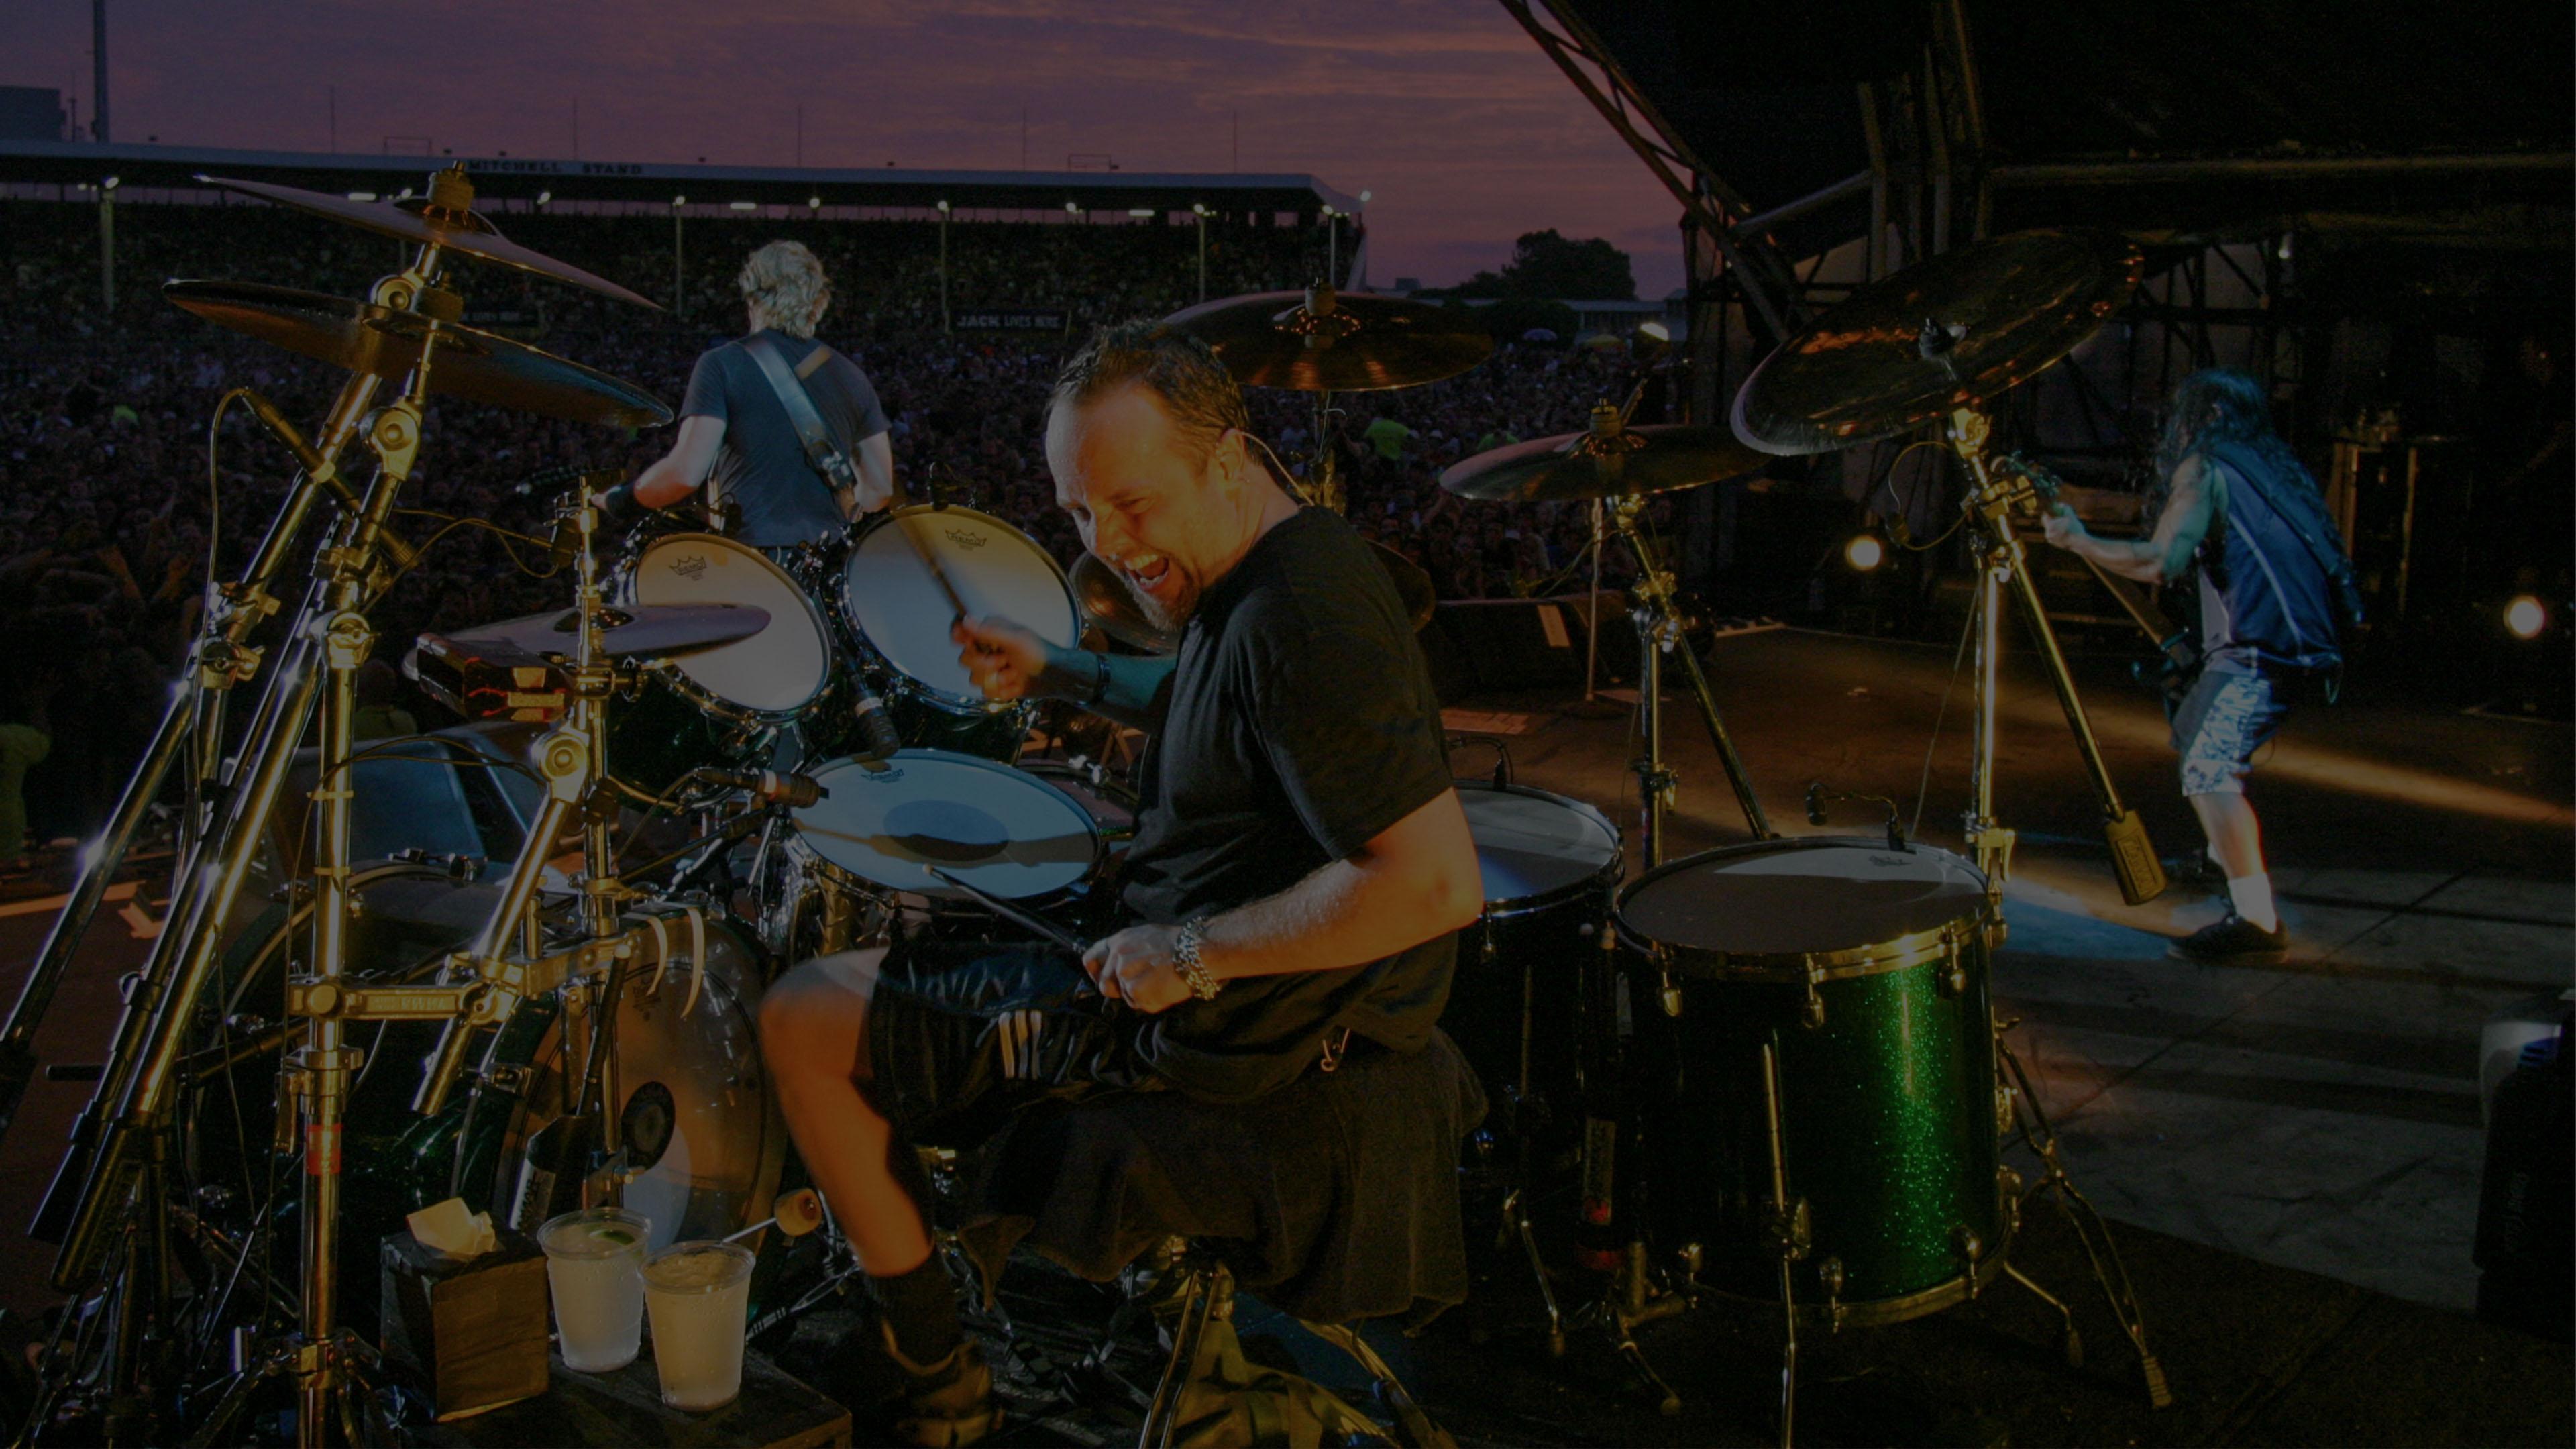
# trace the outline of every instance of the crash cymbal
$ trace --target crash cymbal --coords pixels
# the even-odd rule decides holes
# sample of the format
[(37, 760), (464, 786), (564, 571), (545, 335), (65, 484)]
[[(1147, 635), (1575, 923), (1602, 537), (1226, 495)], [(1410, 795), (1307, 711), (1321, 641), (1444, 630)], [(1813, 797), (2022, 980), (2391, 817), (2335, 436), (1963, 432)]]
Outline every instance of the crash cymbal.
[[(602, 635), (602, 650), (612, 657), (664, 658), (749, 638), (768, 626), (771, 615), (757, 606), (722, 604), (628, 605), (610, 608)], [(532, 656), (575, 654), (578, 648), (579, 610), (569, 610), (526, 616), (471, 628), (450, 636), (458, 645), (493, 647)]]
[(1467, 309), (1436, 306), (1403, 298), (1339, 292), (1322, 286), (1305, 292), (1270, 292), (1213, 300), (1168, 315), (1162, 325), (1203, 338), (1243, 385), (1309, 391), (1358, 391), (1392, 389), (1438, 381), (1471, 369), (1492, 352), (1492, 339)]
[(1502, 447), (1461, 460), (1439, 475), (1442, 488), (1470, 499), (1503, 502), (1554, 502), (1662, 492), (1737, 476), (1763, 466), (1769, 460), (1720, 428), (1682, 424), (1656, 424), (1568, 434)]
[(1087, 551), (1078, 558), (1069, 573), (1083, 614), (1115, 640), (1151, 654), (1171, 654), (1177, 649), (1178, 635), (1149, 620), (1115, 570)]
[(261, 198), (415, 244), (434, 244), (449, 252), (466, 255), (595, 291), (624, 301), (659, 309), (656, 303), (613, 282), (506, 240), (482, 213), (442, 207), (427, 199), (407, 205), (378, 201), (363, 201), (274, 184), (200, 175), (195, 178), (200, 183)]
[[(1178, 648), (1178, 635), (1151, 622), (1112, 568), (1087, 551), (1077, 559), (1069, 574), (1084, 614), (1114, 639), (1148, 653), (1170, 654)], [(1382, 543), (1369, 540), (1369, 547), (1400, 597), (1411, 625), (1418, 632), (1431, 621), (1437, 599), (1428, 573), (1418, 565)]]
[(345, 369), (397, 380), (409, 374), (419, 357), (423, 338), (433, 331), (440, 335), (430, 372), (430, 391), (575, 421), (632, 427), (656, 427), (671, 420), (666, 405), (627, 382), (498, 335), (368, 303), (287, 288), (226, 281), (179, 280), (164, 284), (164, 294), (175, 304), (218, 325)]
[(1765, 453), (1816, 454), (1893, 435), (2009, 390), (2079, 345), (2128, 299), (2141, 278), (2142, 254), (2116, 233), (2072, 229), (2019, 232), (1924, 260), (1853, 294), (1774, 351), (1750, 376), (1736, 397), (1731, 418), (1734, 434)]

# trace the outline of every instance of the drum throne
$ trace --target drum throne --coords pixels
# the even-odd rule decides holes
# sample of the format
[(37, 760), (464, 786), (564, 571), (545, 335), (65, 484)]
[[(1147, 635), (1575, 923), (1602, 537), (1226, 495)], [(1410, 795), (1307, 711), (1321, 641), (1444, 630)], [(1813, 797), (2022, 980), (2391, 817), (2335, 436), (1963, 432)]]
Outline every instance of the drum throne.
[[(1422, 1446), (1450, 1444), (1358, 1331), (1366, 1321), (1401, 1317), (1413, 1329), (1467, 1296), (1468, 1274), (1457, 1172), (1460, 1142), (1485, 1114), (1483, 1093), (1454, 1045), (1438, 1034), (1424, 1051), (1401, 1055), (1354, 1039), (1332, 1069), (1312, 1068), (1291, 1085), (1251, 1103), (1216, 1104), (1172, 1092), (1130, 1093), (1023, 1112), (1002, 1135), (955, 1163), (964, 1210), (954, 1241), (993, 1303), (1004, 1261), (1017, 1249), (1034, 1253), (1088, 1281), (1125, 1283), (1130, 1292), (1098, 1339), (1103, 1353), (1148, 1312), (1159, 1319), (1168, 1353), (1144, 1411), (1142, 1446), (1348, 1441), (1350, 1435)], [(1247, 1360), (1232, 1323), (1237, 1287), (1255, 1293), (1358, 1362), (1393, 1421), (1392, 1432), (1309, 1379)]]

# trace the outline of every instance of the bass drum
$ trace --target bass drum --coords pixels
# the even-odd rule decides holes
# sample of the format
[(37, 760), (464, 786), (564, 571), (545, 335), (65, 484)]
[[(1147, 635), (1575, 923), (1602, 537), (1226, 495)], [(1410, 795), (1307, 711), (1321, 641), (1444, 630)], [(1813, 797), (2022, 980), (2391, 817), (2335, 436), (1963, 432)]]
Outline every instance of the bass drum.
[[(663, 916), (675, 959), (661, 981), (649, 967), (631, 975), (617, 1011), (621, 1134), (641, 1167), (624, 1200), (651, 1221), (656, 1246), (687, 1237), (720, 1237), (766, 1218), (789, 1158), (788, 1141), (753, 1035), (762, 957), (732, 926), (705, 921), (707, 970), (687, 1011), (695, 967), (688, 926), (673, 907), (646, 902), (643, 909)], [(367, 1332), (375, 1323), (379, 1239), (405, 1229), (405, 1214), (453, 1196), (492, 1211), (495, 1223), (534, 1229), (541, 1202), (564, 1202), (580, 1185), (529, 1164), (552, 1148), (586, 1149), (558, 1127), (566, 1098), (563, 1002), (555, 995), (527, 999), (494, 1036), (482, 1070), (437, 1116), (421, 1118), (409, 1106), (439, 1026), (415, 1021), (351, 1026), (350, 1042), (366, 1052), (345, 1115), (341, 1280), (345, 1320)], [(293, 1253), (299, 1164), (276, 1148), (276, 1079), (281, 1056), (302, 1038), (284, 1017), (283, 980), (306, 956), (311, 907), (274, 906), (240, 934), (227, 952), (216, 987), (224, 1015), (202, 1030), (200, 1061), (230, 1062), (198, 1072), (185, 1113), (182, 1155), (210, 1219), (236, 1233), (272, 1224)], [(465, 946), (486, 920), (498, 887), (458, 883), (436, 868), (398, 863), (360, 869), (353, 878), (352, 974), (382, 983), (429, 979), (443, 953)], [(772, 1271), (766, 1250), (756, 1291)]]
[[(1649, 871), (1621, 896), (1619, 930), (1638, 955), (1631, 987), (1644, 1226), (1662, 1251), (1687, 1257), (1697, 1244), (1705, 1286), (1740, 1297), (1777, 1302), (1780, 1278), (1770, 1230), (1773, 1133), (1764, 1050), (1776, 1061), (1777, 1140), (1789, 1195), (1812, 1224), (1811, 1250), (1791, 1271), (1799, 1313), (1827, 1326), (1893, 1322), (1935, 1311), (1976, 1293), (2006, 1262), (2015, 1206), (1999, 1156), (2002, 1112), (1987, 975), (2000, 932), (1981, 874), (1959, 855), (1920, 844), (1896, 850), (1877, 837), (1771, 840), (1706, 852)], [(1657, 1009), (1666, 979), (1680, 1010)]]

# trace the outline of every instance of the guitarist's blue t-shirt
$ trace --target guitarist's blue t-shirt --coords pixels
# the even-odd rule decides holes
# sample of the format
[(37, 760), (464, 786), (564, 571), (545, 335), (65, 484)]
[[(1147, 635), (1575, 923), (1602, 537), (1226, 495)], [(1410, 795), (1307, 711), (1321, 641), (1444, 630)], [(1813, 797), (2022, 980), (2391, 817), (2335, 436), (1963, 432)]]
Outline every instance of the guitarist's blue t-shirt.
[[(696, 362), (680, 415), (710, 417), (725, 422), (724, 440), (708, 485), (732, 513), (731, 536), (751, 546), (769, 548), (838, 539), (848, 527), (826, 481), (811, 465), (785, 409), (761, 368), (739, 341), (706, 351)], [(854, 455), (858, 443), (888, 431), (888, 421), (870, 380), (858, 366), (834, 349), (809, 371), (804, 370), (822, 344), (773, 329), (761, 331), (803, 375), (806, 391), (838, 446)]]
[(2255, 673), (2266, 667), (2299, 670), (2325, 669), (2340, 661), (2338, 613), (2331, 580), (2290, 514), (2294, 510), (2315, 512), (2306, 529), (2314, 533), (2325, 516), (2313, 484), (2303, 475), (2288, 476), (2250, 449), (2229, 445), (2203, 452), (2204, 465), (2221, 468), (2227, 481), (2225, 508), (2216, 515), (2200, 548), (2198, 589), (2205, 668), (2220, 672)]

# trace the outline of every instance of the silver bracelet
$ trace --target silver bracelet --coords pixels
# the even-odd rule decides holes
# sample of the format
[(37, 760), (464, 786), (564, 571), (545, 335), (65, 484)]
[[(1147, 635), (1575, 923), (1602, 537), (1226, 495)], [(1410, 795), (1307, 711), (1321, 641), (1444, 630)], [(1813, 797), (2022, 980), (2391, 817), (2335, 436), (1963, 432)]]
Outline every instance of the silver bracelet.
[(1201, 947), (1206, 933), (1208, 917), (1199, 917), (1186, 922), (1180, 928), (1174, 949), (1175, 970), (1195, 997), (1202, 1001), (1214, 1000), (1222, 984), (1209, 973), (1201, 957)]

